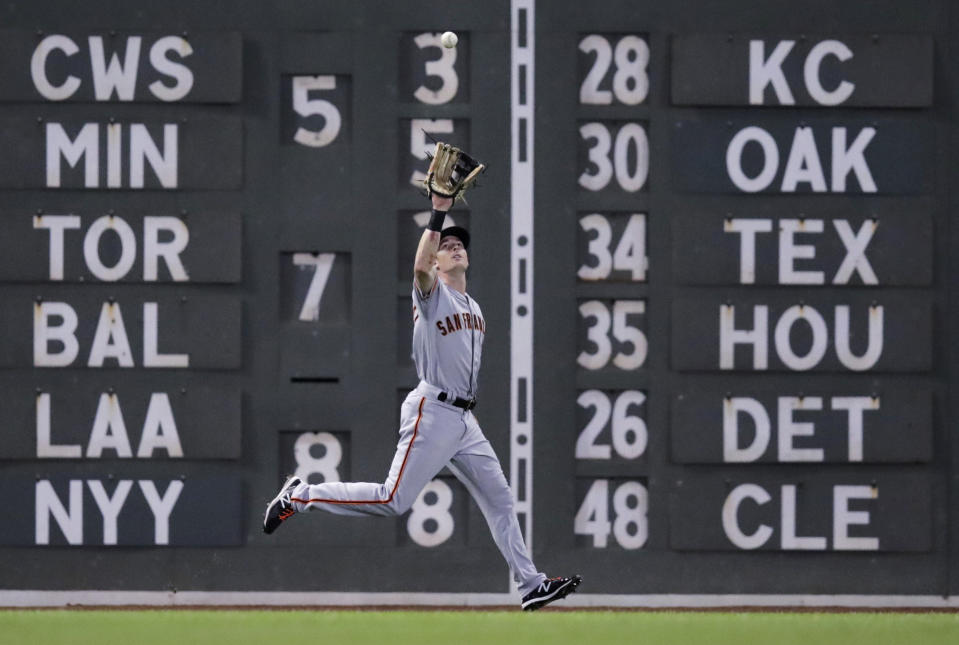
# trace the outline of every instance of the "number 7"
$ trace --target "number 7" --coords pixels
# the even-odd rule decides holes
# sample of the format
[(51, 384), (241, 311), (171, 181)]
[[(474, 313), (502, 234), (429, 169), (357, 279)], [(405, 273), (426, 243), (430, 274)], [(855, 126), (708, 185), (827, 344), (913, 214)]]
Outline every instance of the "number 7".
[(310, 253), (294, 253), (293, 258), (294, 265), (300, 266), (315, 265), (315, 271), (298, 317), (302, 321), (318, 321), (322, 296), (330, 274), (335, 257), (335, 253), (325, 253), (317, 255)]

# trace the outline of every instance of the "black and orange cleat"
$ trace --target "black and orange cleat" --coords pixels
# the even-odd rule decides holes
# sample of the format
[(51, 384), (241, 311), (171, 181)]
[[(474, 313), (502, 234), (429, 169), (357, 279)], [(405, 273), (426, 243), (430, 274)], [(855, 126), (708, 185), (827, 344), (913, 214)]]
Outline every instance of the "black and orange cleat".
[(522, 598), (522, 610), (527, 611), (534, 611), (554, 601), (559, 600), (574, 592), (582, 581), (582, 576), (574, 575), (570, 577), (557, 577), (548, 579), (542, 583), (535, 589)]
[(281, 488), (280, 491), (267, 507), (264, 518), (263, 529), (264, 533), (269, 534), (273, 533), (279, 526), (282, 522), (293, 516), (297, 512), (293, 507), (291, 498), (294, 489), (302, 483), (301, 479), (295, 476), (291, 476), (286, 481)]

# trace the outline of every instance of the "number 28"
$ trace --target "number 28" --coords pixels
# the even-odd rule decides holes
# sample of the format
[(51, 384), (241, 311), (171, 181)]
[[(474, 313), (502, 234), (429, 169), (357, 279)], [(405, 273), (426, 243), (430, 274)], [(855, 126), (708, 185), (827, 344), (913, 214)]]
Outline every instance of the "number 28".
[[(607, 105), (612, 104), (614, 95), (617, 101), (626, 105), (637, 105), (642, 103), (648, 95), (649, 83), (647, 68), (650, 56), (649, 46), (644, 39), (634, 35), (628, 35), (621, 38), (614, 48), (606, 37), (594, 33), (583, 38), (579, 44), (579, 49), (584, 53), (596, 53), (596, 58), (580, 87), (580, 102), (584, 104)], [(612, 91), (600, 88), (613, 62), (615, 69), (612, 81)]]

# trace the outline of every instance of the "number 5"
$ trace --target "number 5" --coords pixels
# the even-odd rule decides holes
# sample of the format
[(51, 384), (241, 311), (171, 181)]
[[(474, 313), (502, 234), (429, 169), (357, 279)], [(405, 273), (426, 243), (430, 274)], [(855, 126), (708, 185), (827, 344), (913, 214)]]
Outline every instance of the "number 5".
[[(421, 161), (427, 159), (427, 153), (431, 152), (432, 148), (426, 139), (429, 134), (452, 134), (454, 130), (454, 123), (452, 119), (414, 119), (410, 123), (410, 152), (413, 157)], [(427, 174), (415, 169), (410, 179), (410, 184), (417, 188), (421, 189)]]
[(302, 145), (313, 147), (322, 147), (328, 145), (334, 141), (339, 133), (341, 126), (341, 116), (337, 108), (331, 102), (321, 99), (309, 99), (310, 90), (331, 90), (336, 88), (335, 77), (331, 75), (321, 76), (295, 76), (292, 80), (293, 106), (295, 112), (303, 117), (319, 115), (326, 119), (322, 130), (314, 131), (299, 127), (294, 135), (294, 141)]

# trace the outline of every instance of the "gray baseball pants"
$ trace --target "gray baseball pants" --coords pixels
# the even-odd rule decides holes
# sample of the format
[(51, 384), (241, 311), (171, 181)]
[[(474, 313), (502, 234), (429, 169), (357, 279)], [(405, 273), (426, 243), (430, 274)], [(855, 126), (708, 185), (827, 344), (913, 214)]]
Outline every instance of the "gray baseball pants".
[(327, 482), (314, 485), (303, 483), (293, 491), (292, 500), (297, 511), (318, 509), (336, 514), (358, 516), (366, 515), (397, 516), (409, 510), (423, 488), (446, 466), (463, 484), (477, 503), (489, 526), (493, 539), (509, 565), (521, 595), (527, 594), (547, 578), (535, 568), (523, 539), (513, 505), (512, 495), (496, 454), (472, 413), (436, 400), (439, 388), (422, 383), (406, 397), (401, 409), (401, 423), (397, 448), (386, 480), (382, 483), (350, 482)]

